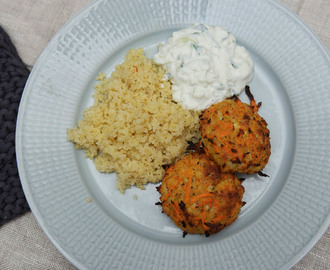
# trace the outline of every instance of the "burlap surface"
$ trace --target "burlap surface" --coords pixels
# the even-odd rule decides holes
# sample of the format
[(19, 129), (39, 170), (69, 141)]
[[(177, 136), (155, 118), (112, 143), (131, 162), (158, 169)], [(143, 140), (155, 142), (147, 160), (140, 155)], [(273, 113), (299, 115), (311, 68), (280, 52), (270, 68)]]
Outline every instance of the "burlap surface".
[[(30, 68), (32, 68), (40, 54), (50, 40), (59, 29), (71, 18), (82, 9), (94, 1), (90, 0), (54, 0), (50, 1), (36, 0), (1, 0), (0, 5), (0, 24), (9, 35), (18, 52), (18, 54), (26, 65)], [(13, 220), (0, 227), (0, 269), (10, 270), (23, 269), (74, 269), (76, 268), (59, 253), (40, 228), (31, 212), (29, 212), (20, 217)], [(330, 47), (330, 0), (280, 0), (283, 4), (297, 14), (319, 37), (329, 50)], [(311, 269), (315, 270), (324, 269), (330, 269), (330, 227), (320, 240), (308, 254), (291, 269)]]

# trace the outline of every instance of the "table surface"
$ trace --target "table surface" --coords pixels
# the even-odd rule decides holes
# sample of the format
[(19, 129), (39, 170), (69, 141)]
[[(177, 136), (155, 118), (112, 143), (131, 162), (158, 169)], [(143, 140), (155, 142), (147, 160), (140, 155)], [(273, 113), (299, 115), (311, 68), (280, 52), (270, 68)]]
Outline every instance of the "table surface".
[[(90, 0), (54, 0), (50, 1), (38, 0), (1, 0), (0, 5), (0, 24), (9, 34), (23, 61), (31, 68), (49, 41), (62, 26), (81, 10), (94, 1)], [(8, 270), (27, 269), (76, 269), (62, 254), (58, 252), (54, 246), (40, 228), (32, 213), (30, 212), (0, 227), (0, 269)], [(330, 0), (280, 0), (281, 3), (299, 16), (321, 40), (328, 49), (330, 48)], [(330, 227), (316, 245), (292, 269), (296, 270), (301, 269), (311, 269), (315, 270), (324, 269), (330, 269)]]

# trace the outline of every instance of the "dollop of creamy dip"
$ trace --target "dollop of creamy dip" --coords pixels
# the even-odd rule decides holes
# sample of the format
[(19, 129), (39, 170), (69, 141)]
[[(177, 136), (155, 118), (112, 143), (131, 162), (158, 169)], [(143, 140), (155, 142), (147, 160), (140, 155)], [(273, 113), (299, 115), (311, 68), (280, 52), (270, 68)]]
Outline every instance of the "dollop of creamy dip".
[(173, 99), (187, 109), (198, 110), (204, 110), (212, 104), (223, 100), (234, 95), (239, 95), (245, 87), (252, 79), (254, 66), (251, 58), (245, 48), (236, 44), (236, 39), (234, 35), (220, 27), (216, 26), (209, 26), (202, 24), (197, 24), (192, 27), (181, 30), (173, 33), (167, 42), (159, 47), (159, 51), (154, 57), (154, 61), (165, 68), (166, 72), (165, 79), (170, 79), (172, 83)]

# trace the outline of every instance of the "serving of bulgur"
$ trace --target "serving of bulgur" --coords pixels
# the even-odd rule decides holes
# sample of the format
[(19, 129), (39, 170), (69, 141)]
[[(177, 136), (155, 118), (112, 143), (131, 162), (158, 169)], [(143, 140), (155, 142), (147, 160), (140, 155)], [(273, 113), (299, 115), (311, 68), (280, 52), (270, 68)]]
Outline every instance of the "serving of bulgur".
[(156, 183), (162, 180), (165, 173), (163, 166), (171, 164), (183, 156), (188, 145), (187, 141), (196, 141), (200, 138), (199, 127), (199, 116), (200, 112), (187, 110), (172, 100), (171, 82), (163, 80), (165, 72), (162, 67), (158, 66), (144, 55), (143, 49), (131, 49), (127, 54), (123, 63), (119, 64), (108, 79), (104, 74), (100, 74), (97, 79), (99, 83), (95, 86), (94, 99), (94, 104), (83, 112), (83, 119), (78, 121), (77, 126), (67, 130), (68, 139), (73, 142), (78, 149), (84, 149), (86, 157), (93, 159), (97, 170), (107, 173), (112, 172), (117, 172), (117, 188), (122, 192), (134, 185), (141, 188), (148, 183)]

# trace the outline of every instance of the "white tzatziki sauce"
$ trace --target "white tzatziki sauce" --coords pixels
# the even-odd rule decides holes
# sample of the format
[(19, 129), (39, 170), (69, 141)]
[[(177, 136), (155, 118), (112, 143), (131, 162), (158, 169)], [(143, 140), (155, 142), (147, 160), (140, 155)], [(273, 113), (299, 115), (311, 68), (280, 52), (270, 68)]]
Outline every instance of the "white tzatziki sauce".
[(201, 110), (205, 109), (211, 105), (234, 95), (239, 95), (245, 87), (252, 79), (254, 66), (251, 58), (245, 48), (236, 44), (236, 39), (234, 35), (218, 26), (209, 26), (201, 24), (197, 24), (192, 27), (175, 32), (173, 34), (165, 44), (160, 46), (158, 52), (154, 57), (154, 61), (158, 64), (163, 66), (166, 71), (165, 79), (170, 79), (172, 83), (173, 99), (187, 109), (197, 110)]

